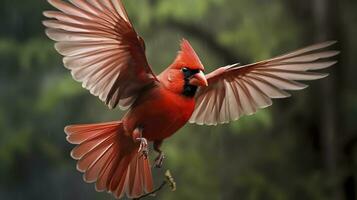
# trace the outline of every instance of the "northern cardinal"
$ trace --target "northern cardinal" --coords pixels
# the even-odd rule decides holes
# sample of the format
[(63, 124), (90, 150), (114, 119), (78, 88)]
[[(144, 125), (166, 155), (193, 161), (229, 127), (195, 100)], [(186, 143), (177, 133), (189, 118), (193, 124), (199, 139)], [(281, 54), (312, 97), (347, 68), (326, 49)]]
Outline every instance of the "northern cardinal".
[(128, 111), (122, 120), (104, 123), (66, 126), (65, 130), (68, 142), (78, 145), (71, 152), (71, 156), (78, 161), (77, 169), (84, 174), (84, 181), (95, 184), (97, 191), (109, 191), (117, 198), (125, 196), (136, 198), (153, 190), (153, 183), (148, 154), (148, 141), (152, 141), (154, 149), (158, 154), (154, 166), (161, 167), (164, 155), (160, 148), (164, 139), (169, 137), (188, 122), (200, 124), (215, 125), (236, 120), (241, 116), (254, 114), (258, 109), (270, 106), (273, 98), (283, 98), (291, 96), (284, 90), (301, 90), (308, 86), (295, 81), (320, 79), (328, 75), (323, 73), (308, 72), (308, 70), (317, 70), (329, 67), (337, 62), (325, 60), (338, 54), (338, 51), (323, 50), (336, 42), (331, 41), (317, 44), (275, 58), (243, 66), (236, 64), (220, 68), (204, 76), (204, 67), (188, 40), (181, 40), (181, 49), (172, 64), (158, 76), (154, 74), (146, 59), (144, 42), (134, 29), (121, 0), (70, 0), (68, 3), (60, 0), (47, 0), (60, 11), (44, 11), (45, 16), (53, 19), (44, 21), (47, 36), (57, 42), (55, 48), (63, 57), (64, 66), (70, 70), (74, 79), (79, 82), (94, 95), (98, 97), (112, 109), (117, 106)]

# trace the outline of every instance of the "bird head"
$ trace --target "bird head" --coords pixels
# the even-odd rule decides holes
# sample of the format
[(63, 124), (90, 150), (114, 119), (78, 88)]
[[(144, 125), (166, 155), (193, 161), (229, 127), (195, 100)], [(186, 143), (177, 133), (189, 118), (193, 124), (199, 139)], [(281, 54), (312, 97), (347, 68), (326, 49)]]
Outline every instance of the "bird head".
[(198, 56), (190, 44), (185, 38), (181, 42), (181, 50), (179, 51), (177, 56), (173, 63), (160, 75), (162, 80), (164, 78), (164, 85), (169, 89), (177, 93), (181, 93), (186, 96), (194, 96), (198, 87), (204, 87), (208, 86), (208, 83), (203, 72), (204, 72), (204, 68)]

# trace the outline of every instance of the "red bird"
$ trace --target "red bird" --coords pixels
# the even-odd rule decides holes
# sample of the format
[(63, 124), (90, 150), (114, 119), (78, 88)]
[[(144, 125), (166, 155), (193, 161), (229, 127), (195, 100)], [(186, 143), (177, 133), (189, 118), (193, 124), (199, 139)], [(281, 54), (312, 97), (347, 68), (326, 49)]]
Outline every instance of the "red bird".
[(236, 64), (220, 68), (207, 75), (203, 74), (204, 68), (199, 58), (187, 40), (182, 40), (181, 49), (173, 63), (158, 76), (154, 74), (145, 56), (145, 45), (143, 39), (136, 33), (120, 0), (70, 0), (69, 3), (59, 0), (47, 0), (60, 11), (46, 11), (43, 15), (53, 19), (44, 21), (48, 37), (57, 42), (55, 46), (56, 50), (64, 56), (64, 66), (70, 70), (74, 79), (82, 83), (83, 87), (102, 100), (112, 109), (117, 106), (129, 112), (119, 121), (95, 124), (66, 126), (65, 130), (68, 142), (79, 145), (71, 151), (71, 156), (78, 161), (77, 169), (84, 174), (84, 181), (95, 184), (97, 191), (109, 191), (117, 198), (126, 195), (132, 199), (154, 190), (150, 164), (147, 158), (148, 150), (148, 141), (152, 141), (154, 148), (159, 154), (155, 161), (156, 167), (161, 167), (164, 155), (160, 149), (161, 143), (188, 122), (200, 124), (215, 125), (236, 120), (243, 115), (253, 115), (258, 109), (270, 106), (273, 98), (283, 98), (291, 96), (284, 90), (301, 90), (308, 86), (295, 81), (322, 79), (326, 74), (307, 71), (322, 69), (333, 65), (336, 61), (326, 61), (326, 59), (335, 56), (339, 52), (323, 50), (336, 42), (327, 42), (314, 45), (271, 59), (243, 66)]

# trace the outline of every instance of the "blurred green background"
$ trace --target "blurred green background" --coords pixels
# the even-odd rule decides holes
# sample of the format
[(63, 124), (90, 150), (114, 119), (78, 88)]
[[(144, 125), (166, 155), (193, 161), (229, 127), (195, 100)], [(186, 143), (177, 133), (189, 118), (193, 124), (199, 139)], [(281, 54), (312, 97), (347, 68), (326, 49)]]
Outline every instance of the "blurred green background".
[[(340, 41), (335, 48), (343, 51), (339, 58), (339, 64), (328, 70), (331, 74), (328, 78), (311, 83), (311, 87), (301, 92), (293, 92), (293, 98), (274, 101), (273, 107), (258, 112), (256, 115), (242, 118), (236, 122), (215, 127), (203, 127), (196, 125), (187, 125), (162, 146), (167, 155), (165, 167), (171, 169), (177, 183), (177, 192), (170, 192), (167, 187), (159, 193), (157, 199), (174, 200), (192, 199), (221, 200), (231, 199), (250, 200), (333, 200), (356, 199), (357, 163), (357, 67), (353, 64), (357, 62), (357, 1), (347, 0), (125, 0), (128, 12), (137, 30), (146, 40), (147, 54), (155, 72), (159, 72), (172, 62), (179, 47), (179, 40), (184, 37), (190, 40), (209, 72), (217, 67), (237, 62), (246, 63), (263, 59), (314, 43), (332, 39)], [(0, 200), (38, 200), (42, 199), (65, 200), (91, 200), (112, 199), (111, 195), (95, 192), (93, 185), (84, 183), (79, 172), (75, 168), (75, 161), (68, 156), (72, 146), (66, 142), (63, 127), (69, 124), (107, 121), (120, 118), (125, 113), (117, 109), (110, 112), (99, 99), (92, 96), (71, 78), (70, 74), (62, 65), (61, 57), (55, 52), (52, 41), (46, 38), (44, 32), (42, 11), (52, 8), (43, 0), (0, 0)], [(160, 183), (163, 178), (160, 170), (156, 178)]]

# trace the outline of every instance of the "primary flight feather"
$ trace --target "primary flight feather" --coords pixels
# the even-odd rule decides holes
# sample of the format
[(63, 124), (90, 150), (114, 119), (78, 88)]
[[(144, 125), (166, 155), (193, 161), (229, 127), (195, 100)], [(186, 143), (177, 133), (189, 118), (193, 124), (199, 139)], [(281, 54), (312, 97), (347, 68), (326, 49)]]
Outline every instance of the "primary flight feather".
[(301, 90), (308, 86), (297, 81), (313, 80), (324, 78), (327, 74), (310, 71), (324, 69), (336, 63), (328, 59), (337, 55), (337, 51), (325, 50), (336, 42), (326, 42), (314, 45), (271, 59), (243, 66), (236, 64), (220, 68), (204, 76), (204, 68), (198, 56), (187, 40), (181, 40), (181, 49), (172, 64), (158, 76), (154, 74), (146, 58), (144, 41), (134, 29), (121, 0), (71, 0), (67, 2), (60, 0), (49, 0), (47, 1), (60, 11), (47, 11), (43, 14), (50, 19), (43, 22), (46, 27), (46, 35), (56, 42), (55, 48), (63, 57), (64, 66), (70, 70), (73, 78), (112, 109), (118, 106), (128, 112), (121, 120), (104, 123), (66, 126), (65, 130), (68, 142), (78, 145), (71, 151), (71, 156), (78, 161), (77, 169), (84, 173), (83, 177), (86, 182), (95, 183), (96, 190), (110, 192), (118, 199), (125, 195), (133, 199), (153, 191), (153, 183), (148, 154), (148, 141), (152, 141), (159, 156), (155, 159), (155, 166), (161, 167), (165, 155), (160, 149), (163, 140), (169, 137), (188, 122), (200, 124), (215, 125), (236, 120), (243, 115), (253, 115), (258, 109), (270, 106), (273, 98), (283, 98), (291, 96), (286, 90)]

